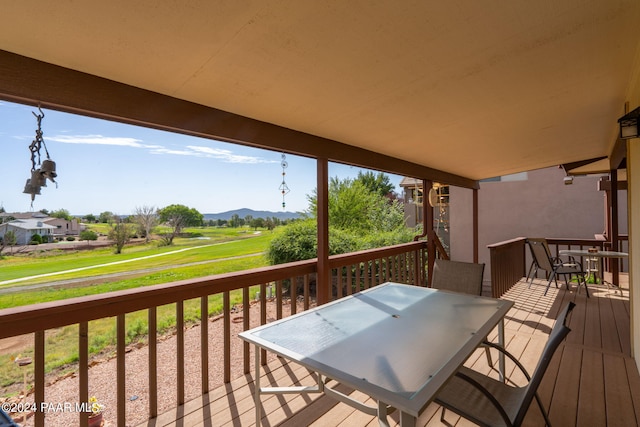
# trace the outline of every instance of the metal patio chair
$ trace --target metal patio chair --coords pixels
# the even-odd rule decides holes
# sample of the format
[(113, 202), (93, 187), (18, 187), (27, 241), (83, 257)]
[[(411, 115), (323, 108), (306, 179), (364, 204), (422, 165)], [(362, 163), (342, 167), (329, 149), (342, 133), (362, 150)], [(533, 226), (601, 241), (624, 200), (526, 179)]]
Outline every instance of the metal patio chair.
[(431, 287), (435, 289), (439, 289), (475, 295), (481, 295), (482, 291), (483, 275), (485, 265), (465, 262), (436, 259), (434, 263)]
[[(586, 273), (583, 268), (582, 264), (573, 257), (569, 257), (569, 261), (564, 261), (557, 257), (553, 257), (547, 243), (546, 239), (542, 238), (529, 238), (526, 240), (531, 252), (536, 270), (536, 275), (538, 270), (543, 270), (549, 273), (548, 283), (544, 293), (546, 295), (553, 280), (557, 289), (558, 288), (557, 277), (560, 275), (564, 276), (567, 289), (569, 288), (570, 277), (575, 276), (578, 280), (578, 292), (581, 285), (584, 285), (586, 291), (587, 297), (590, 297), (586, 281)], [(533, 278), (529, 284), (529, 288), (533, 282)]]
[[(480, 296), (482, 292), (483, 277), (485, 264), (481, 264), (440, 259), (436, 259), (434, 263), (431, 288)], [(486, 339), (480, 347), (485, 349), (486, 358), (491, 367), (493, 364), (489, 345), (484, 345), (488, 342)]]
[(570, 301), (563, 309), (557, 319), (533, 374), (530, 376), (524, 367), (512, 354), (498, 346), (494, 346), (502, 352), (520, 369), (528, 381), (526, 385), (521, 387), (506, 383), (463, 366), (440, 391), (434, 401), (443, 407), (441, 420), (444, 424), (445, 410), (447, 409), (481, 426), (489, 427), (510, 426), (521, 426), (534, 397), (545, 419), (546, 426), (551, 426), (548, 416), (537, 393), (540, 383), (555, 351), (571, 330), (565, 325), (567, 317), (576, 304)]

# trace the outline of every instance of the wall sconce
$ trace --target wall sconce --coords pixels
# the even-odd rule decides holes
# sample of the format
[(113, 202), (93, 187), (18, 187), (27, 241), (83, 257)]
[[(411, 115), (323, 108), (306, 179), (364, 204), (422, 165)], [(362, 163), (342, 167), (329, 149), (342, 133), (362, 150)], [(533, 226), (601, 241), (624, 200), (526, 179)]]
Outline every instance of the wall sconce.
[(640, 116), (640, 106), (634, 110), (626, 114), (618, 120), (620, 128), (620, 138), (623, 139), (637, 138), (640, 136), (638, 123)]

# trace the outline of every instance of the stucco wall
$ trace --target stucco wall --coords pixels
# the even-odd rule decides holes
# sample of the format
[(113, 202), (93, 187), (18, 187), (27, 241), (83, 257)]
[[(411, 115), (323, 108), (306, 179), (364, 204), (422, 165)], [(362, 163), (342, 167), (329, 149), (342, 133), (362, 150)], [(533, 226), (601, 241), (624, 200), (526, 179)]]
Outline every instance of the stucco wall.
[[(587, 238), (591, 239), (605, 230), (605, 194), (597, 188), (598, 177), (575, 177), (571, 186), (563, 183), (564, 170), (553, 167), (529, 172), (527, 181), (513, 181), (483, 182), (478, 193), (479, 219), (479, 262), (485, 262), (485, 280), (490, 279), (489, 253), (487, 245), (519, 237)], [(453, 260), (473, 261), (472, 230), (472, 191), (453, 186), (450, 190), (451, 254)], [(626, 216), (626, 194), (621, 193), (619, 198), (621, 215), (625, 220), (620, 222), (619, 232), (623, 234), (627, 233)]]

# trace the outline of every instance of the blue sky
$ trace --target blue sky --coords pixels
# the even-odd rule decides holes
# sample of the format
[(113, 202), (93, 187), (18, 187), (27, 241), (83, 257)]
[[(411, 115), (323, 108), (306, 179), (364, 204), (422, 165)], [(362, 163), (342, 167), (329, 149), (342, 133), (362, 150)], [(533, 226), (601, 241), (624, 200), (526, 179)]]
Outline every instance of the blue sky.
[[(175, 203), (197, 209), (200, 213), (214, 213), (243, 208), (258, 210), (283, 211), (280, 187), (282, 180), (281, 153), (95, 119), (45, 109), (42, 128), (45, 143), (52, 160), (56, 162), (58, 187), (50, 181), (35, 198), (32, 208), (30, 195), (23, 193), (26, 180), (30, 177), (31, 163), (29, 146), (35, 138), (37, 108), (24, 105), (0, 101), (0, 204), (7, 212), (19, 212), (66, 209), (73, 215), (98, 214), (107, 210), (120, 215), (132, 214), (139, 206), (163, 207)], [(290, 191), (286, 198), (286, 211), (305, 211), (309, 208), (307, 198), (316, 186), (316, 162), (312, 159), (286, 154), (287, 166), (285, 180)], [(331, 163), (329, 167), (330, 177), (354, 178), (362, 169)], [(390, 175), (391, 181), (399, 188), (400, 176)], [(41, 160), (47, 159), (44, 147), (41, 151)]]

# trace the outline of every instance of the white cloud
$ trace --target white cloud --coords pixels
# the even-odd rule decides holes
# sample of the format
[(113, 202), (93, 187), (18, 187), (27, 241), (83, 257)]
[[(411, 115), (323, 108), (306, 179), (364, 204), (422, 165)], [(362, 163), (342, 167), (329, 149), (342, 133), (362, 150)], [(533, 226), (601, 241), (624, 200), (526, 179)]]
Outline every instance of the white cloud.
[(167, 148), (161, 145), (156, 145), (144, 144), (142, 140), (129, 137), (111, 137), (100, 135), (59, 135), (52, 137), (45, 137), (45, 140), (68, 144), (110, 145), (113, 146), (148, 149), (150, 154), (163, 155), (173, 155), (201, 157), (218, 159), (227, 163), (257, 164), (262, 163), (278, 163), (277, 161), (269, 160), (259, 157), (234, 154), (232, 151), (224, 149), (205, 146), (199, 146), (191, 145), (177, 149)]
[(162, 146), (154, 145), (142, 144), (142, 141), (138, 139), (127, 137), (110, 137), (99, 135), (73, 135), (65, 136), (60, 135), (52, 137), (45, 137), (45, 140), (48, 140), (62, 143), (73, 144), (105, 145), (109, 145), (127, 147), (140, 148), (155, 149), (162, 148)]
[(228, 163), (258, 164), (259, 163), (278, 163), (275, 161), (268, 160), (258, 157), (252, 156), (238, 155), (229, 150), (204, 146), (194, 146), (190, 145), (185, 147), (187, 149), (181, 150), (173, 150), (165, 148), (155, 149), (150, 152), (156, 154), (169, 154), (190, 156), (210, 158), (218, 159)]

